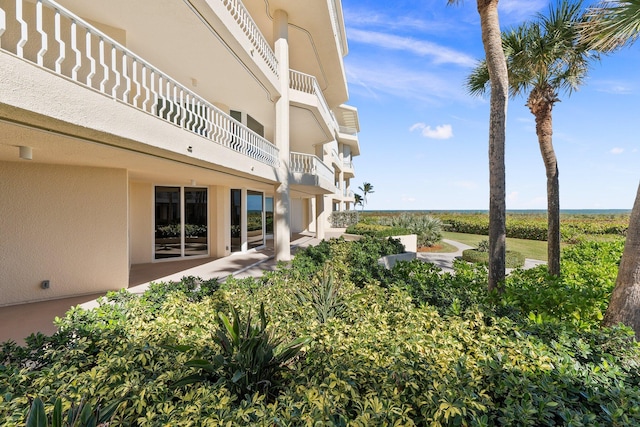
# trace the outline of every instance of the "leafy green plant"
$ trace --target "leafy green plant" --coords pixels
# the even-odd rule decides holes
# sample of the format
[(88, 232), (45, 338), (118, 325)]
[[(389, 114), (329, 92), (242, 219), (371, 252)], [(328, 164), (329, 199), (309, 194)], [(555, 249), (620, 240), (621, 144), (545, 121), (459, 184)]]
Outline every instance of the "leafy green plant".
[(413, 234), (417, 234), (417, 242), (418, 246), (426, 247), (430, 247), (434, 245), (442, 239), (442, 235), (443, 225), (441, 220), (430, 215), (418, 214), (413, 214), (404, 212), (396, 216), (383, 217), (379, 220), (380, 224), (395, 227), (406, 228)]
[(340, 315), (346, 309), (346, 305), (340, 292), (341, 288), (340, 283), (335, 280), (333, 271), (328, 263), (323, 270), (311, 283), (301, 287), (296, 292), (296, 297), (301, 304), (309, 304), (315, 313), (317, 320), (321, 323), (325, 323), (330, 319)]
[(489, 241), (488, 239), (484, 239), (477, 244), (477, 251), (482, 252), (489, 252)]
[[(467, 262), (483, 264), (488, 264), (489, 259), (489, 255), (488, 251), (481, 250), (477, 249), (465, 249), (462, 254), (462, 259)], [(525, 262), (525, 256), (519, 252), (513, 251), (506, 251), (505, 264), (506, 268), (518, 268), (523, 266)]]
[(77, 404), (73, 403), (67, 413), (63, 413), (62, 398), (56, 398), (51, 414), (47, 414), (45, 410), (45, 406), (42, 400), (36, 396), (31, 406), (26, 422), (26, 427), (95, 427), (98, 425), (107, 425), (113, 416), (120, 403), (119, 401), (114, 402), (103, 409), (98, 406), (93, 408), (91, 404), (83, 400)]
[(404, 227), (360, 222), (345, 229), (347, 234), (351, 234), (362, 235), (380, 238), (412, 234), (411, 230)]
[[(260, 304), (260, 325), (253, 325), (250, 310), (247, 316), (247, 320), (243, 324), (235, 307), (231, 307), (232, 313), (232, 321), (223, 312), (218, 313), (219, 327), (213, 340), (220, 346), (222, 352), (214, 357), (212, 361), (201, 359), (192, 359), (187, 362), (186, 366), (199, 369), (200, 373), (188, 376), (176, 382), (175, 387), (202, 381), (212, 381), (218, 383), (223, 383), (235, 394), (241, 397), (251, 395), (257, 392), (267, 394), (277, 388), (279, 376), (282, 370), (286, 369), (286, 364), (298, 354), (303, 347), (311, 342), (311, 337), (301, 337), (283, 345), (283, 338), (276, 337), (267, 330), (267, 321), (263, 304)], [(191, 346), (175, 347), (182, 351), (192, 350)]]

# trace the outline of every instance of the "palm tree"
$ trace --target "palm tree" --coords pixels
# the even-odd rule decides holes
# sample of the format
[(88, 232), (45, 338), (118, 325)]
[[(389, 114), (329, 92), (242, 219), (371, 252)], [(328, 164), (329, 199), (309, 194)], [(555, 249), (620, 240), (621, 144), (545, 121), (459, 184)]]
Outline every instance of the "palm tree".
[(359, 204), (362, 208), (364, 207), (363, 202), (363, 198), (361, 194), (355, 193), (354, 196), (354, 207), (357, 207)]
[[(614, 290), (602, 323), (606, 326), (612, 326), (622, 323), (630, 327), (635, 331), (636, 339), (640, 341), (640, 187), (639, 185), (632, 211), (624, 249)], [(611, 52), (622, 47), (633, 44), (640, 35), (640, 0), (627, 0), (623, 1), (605, 1), (587, 10), (587, 22), (581, 27), (583, 39), (593, 48), (603, 52)]]
[[(490, 96), (489, 153), (490, 189), (489, 214), (489, 267), (488, 290), (502, 292), (504, 288), (506, 245), (506, 217), (505, 162), (506, 116), (508, 101), (508, 72), (504, 52), (502, 48), (501, 34), (498, 16), (498, 0), (477, 0), (477, 8), (480, 18), (482, 37), (491, 89)], [(463, 0), (446, 0), (450, 5), (459, 3)]]
[(374, 193), (373, 189), (373, 185), (367, 182), (364, 182), (362, 186), (358, 187), (360, 189), (359, 190), (363, 192), (363, 197), (364, 203), (361, 203), (363, 209), (365, 204), (367, 203), (367, 195), (370, 194)]
[[(573, 2), (564, 0), (549, 8), (548, 17), (539, 13), (537, 21), (525, 23), (518, 27), (502, 34), (502, 44), (505, 52), (509, 74), (510, 95), (514, 97), (528, 93), (527, 106), (535, 118), (538, 141), (546, 171), (547, 185), (548, 234), (547, 238), (548, 254), (548, 270), (551, 275), (560, 275), (560, 217), (559, 172), (552, 141), (552, 111), (556, 102), (561, 101), (558, 97), (560, 90), (570, 94), (582, 84), (588, 71), (590, 61), (596, 57), (580, 39), (578, 25), (582, 20), (581, 1)], [(471, 93), (478, 94), (485, 92), (488, 79), (486, 62), (482, 61), (468, 78), (467, 85)]]

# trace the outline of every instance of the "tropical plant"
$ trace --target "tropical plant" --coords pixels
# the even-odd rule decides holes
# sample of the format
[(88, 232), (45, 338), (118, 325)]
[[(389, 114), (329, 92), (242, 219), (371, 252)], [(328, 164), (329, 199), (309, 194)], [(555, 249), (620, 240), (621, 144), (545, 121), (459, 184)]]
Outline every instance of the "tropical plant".
[(367, 182), (364, 182), (362, 186), (358, 187), (363, 194), (363, 203), (361, 204), (362, 208), (364, 210), (364, 206), (367, 202), (367, 195), (374, 193), (373, 186), (373, 185)]
[[(635, 331), (636, 339), (640, 339), (640, 187), (639, 185), (632, 211), (623, 254), (614, 290), (608, 307), (603, 320), (603, 325), (607, 326), (622, 323), (630, 327)], [(640, 36), (640, 0), (626, 0), (624, 1), (604, 1), (587, 11), (587, 20), (582, 29), (582, 36), (592, 48), (605, 52), (611, 52), (619, 48), (633, 44)]]
[[(297, 355), (303, 346), (312, 342), (310, 337), (300, 337), (284, 345), (283, 338), (274, 336), (272, 332), (267, 331), (267, 320), (262, 302), (260, 308), (260, 325), (253, 325), (250, 310), (245, 323), (241, 322), (237, 309), (231, 306), (232, 316), (231, 320), (222, 312), (218, 313), (219, 327), (213, 340), (220, 346), (222, 352), (209, 361), (199, 358), (186, 361), (186, 366), (198, 369), (200, 373), (187, 376), (178, 381), (173, 385), (177, 387), (203, 381), (210, 381), (224, 384), (239, 397), (250, 396), (257, 392), (267, 394), (277, 388), (279, 373), (286, 368), (286, 364)], [(176, 346), (175, 349), (185, 352), (193, 350), (192, 346)]]
[(442, 221), (430, 215), (414, 214), (404, 212), (400, 215), (388, 217), (383, 217), (378, 221), (384, 225), (405, 228), (411, 231), (412, 234), (416, 234), (418, 247), (430, 247), (434, 245), (442, 239)]
[(364, 206), (364, 200), (362, 195), (358, 193), (355, 193), (354, 196), (354, 207), (361, 206), (362, 209)]
[(321, 323), (325, 323), (330, 319), (340, 315), (346, 308), (341, 291), (341, 283), (335, 280), (333, 268), (327, 263), (321, 273), (316, 276), (313, 281), (300, 287), (295, 293), (296, 297), (301, 304), (309, 304), (316, 315), (317, 320)]
[[(477, 7), (480, 17), (482, 37), (490, 85), (489, 154), (490, 191), (489, 210), (489, 240), (490, 244), (489, 259), (489, 271), (488, 290), (502, 292), (505, 274), (506, 240), (506, 197), (505, 158), (506, 118), (509, 86), (507, 65), (502, 45), (498, 12), (498, 0), (477, 0)], [(458, 4), (463, 0), (447, 0), (448, 4)]]
[(62, 398), (57, 398), (54, 403), (52, 413), (47, 414), (45, 410), (45, 406), (42, 400), (36, 396), (31, 406), (26, 422), (26, 427), (94, 427), (97, 425), (108, 425), (114, 413), (121, 402), (117, 401), (103, 408), (97, 407), (93, 408), (91, 404), (83, 400), (78, 404), (73, 403), (68, 411), (63, 413)]
[[(559, 185), (557, 160), (552, 143), (552, 111), (556, 102), (560, 101), (558, 96), (560, 91), (570, 94), (582, 84), (587, 74), (590, 61), (597, 57), (580, 39), (578, 25), (582, 20), (582, 3), (560, 0), (556, 5), (550, 7), (547, 15), (538, 14), (537, 20), (523, 24), (502, 34), (502, 43), (508, 65), (510, 94), (513, 98), (528, 93), (527, 106), (535, 118), (537, 136), (547, 176), (548, 264), (549, 274), (560, 275), (560, 208)], [(486, 61), (482, 61), (472, 72), (467, 81), (467, 87), (472, 94), (483, 94), (488, 88), (489, 77)]]

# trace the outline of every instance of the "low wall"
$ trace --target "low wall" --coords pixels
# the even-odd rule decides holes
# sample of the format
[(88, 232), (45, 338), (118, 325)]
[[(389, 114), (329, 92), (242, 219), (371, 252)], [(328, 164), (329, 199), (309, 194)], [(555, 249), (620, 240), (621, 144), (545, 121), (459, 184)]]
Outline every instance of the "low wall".
[(392, 269), (398, 261), (411, 261), (415, 259), (417, 255), (416, 252), (406, 252), (401, 254), (389, 255), (383, 257), (378, 260), (378, 264), (383, 266), (387, 269)]

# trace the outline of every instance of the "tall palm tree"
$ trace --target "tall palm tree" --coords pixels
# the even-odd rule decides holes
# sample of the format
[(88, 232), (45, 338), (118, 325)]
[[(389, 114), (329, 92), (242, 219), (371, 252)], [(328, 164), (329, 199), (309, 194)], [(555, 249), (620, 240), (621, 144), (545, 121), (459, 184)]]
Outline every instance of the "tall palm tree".
[[(632, 211), (623, 254), (611, 299), (603, 320), (603, 326), (613, 326), (621, 322), (635, 330), (636, 340), (640, 340), (640, 187), (639, 185)], [(603, 52), (611, 52), (622, 47), (633, 44), (640, 36), (640, 0), (627, 0), (623, 1), (604, 1), (587, 11), (587, 21), (582, 27), (582, 35), (584, 39), (590, 46)]]
[(362, 186), (358, 187), (363, 193), (363, 197), (364, 203), (362, 203), (363, 209), (365, 204), (367, 203), (367, 195), (370, 194), (374, 193), (373, 186), (373, 185), (367, 182), (364, 182)]
[[(502, 34), (502, 45), (505, 52), (509, 77), (510, 96), (515, 97), (528, 93), (526, 105), (535, 117), (537, 137), (546, 172), (547, 186), (548, 234), (547, 238), (548, 254), (548, 270), (551, 275), (560, 275), (560, 208), (558, 164), (552, 141), (552, 111), (561, 91), (570, 94), (583, 83), (588, 71), (590, 62), (597, 57), (579, 38), (579, 24), (583, 19), (581, 1), (560, 0), (555, 6), (550, 6), (548, 15), (538, 14), (536, 21), (528, 22)], [(471, 93), (478, 94), (485, 92), (488, 79), (486, 62), (482, 61), (472, 72), (467, 81), (467, 86)]]
[[(508, 101), (508, 74), (505, 56), (503, 51), (498, 13), (498, 0), (477, 0), (477, 9), (480, 16), (481, 31), (491, 89), (490, 96), (489, 155), (490, 189), (489, 212), (489, 269), (488, 290), (502, 292), (504, 288), (506, 245), (506, 218), (505, 161), (506, 117)], [(447, 0), (449, 5), (458, 4), (463, 0)]]

